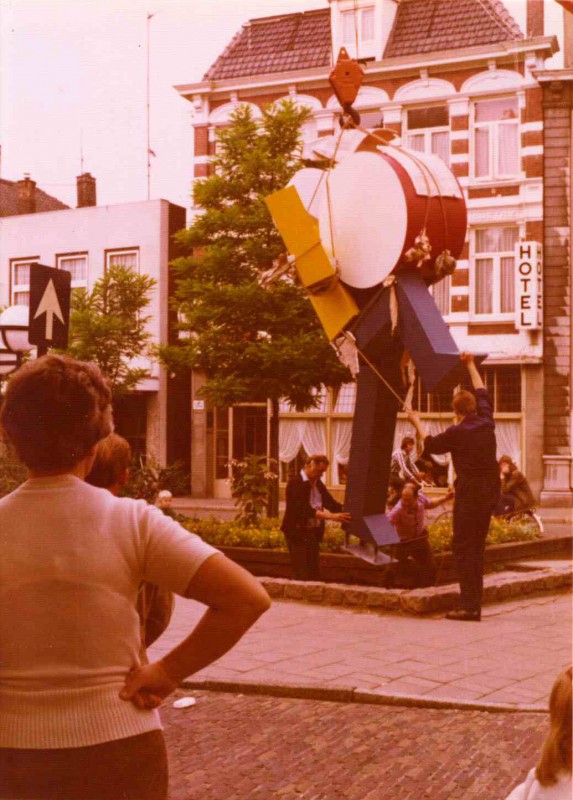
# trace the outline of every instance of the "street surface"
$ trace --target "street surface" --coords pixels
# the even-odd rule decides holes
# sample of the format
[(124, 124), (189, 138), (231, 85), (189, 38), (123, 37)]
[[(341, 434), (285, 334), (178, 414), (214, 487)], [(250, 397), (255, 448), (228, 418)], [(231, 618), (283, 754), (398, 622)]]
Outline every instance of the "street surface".
[(381, 800), (502, 800), (536, 762), (548, 723), (545, 713), (509, 713), (388, 707), (204, 692), (189, 692), (199, 700), (194, 707), (174, 710), (168, 699), (162, 712), (170, 760), (171, 800)]
[[(191, 678), (264, 685), (279, 683), (286, 686), (339, 687), (373, 691), (379, 694), (416, 696), (428, 699), (510, 704), (520, 707), (534, 706), (545, 709), (551, 687), (558, 673), (571, 662), (571, 594), (528, 596), (499, 604), (485, 606), (481, 623), (451, 622), (440, 615), (429, 617), (413, 617), (409, 615), (365, 613), (343, 608), (277, 601), (229, 654)], [(188, 634), (203, 612), (203, 607), (195, 602), (177, 598), (174, 616), (168, 630), (148, 651), (152, 660), (160, 657)]]

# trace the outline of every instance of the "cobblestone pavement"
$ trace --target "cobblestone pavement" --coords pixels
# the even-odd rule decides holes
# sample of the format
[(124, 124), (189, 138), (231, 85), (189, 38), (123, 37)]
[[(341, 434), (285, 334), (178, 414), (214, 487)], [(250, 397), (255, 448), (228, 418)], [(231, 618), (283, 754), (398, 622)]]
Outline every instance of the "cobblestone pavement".
[(198, 699), (196, 705), (187, 709), (173, 709), (168, 701), (162, 713), (170, 760), (171, 800), (377, 800), (502, 800), (536, 762), (548, 722), (545, 713), (501, 713), (374, 706), (202, 692), (192, 692)]
[[(436, 699), (546, 707), (551, 686), (560, 670), (571, 663), (571, 594), (531, 597), (489, 606), (485, 609), (481, 623), (448, 622), (443, 616), (419, 618), (408, 616), (372, 614), (292, 602), (276, 602), (230, 653), (197, 674), (193, 678), (267, 685), (275, 683), (290, 686), (339, 687), (373, 691), (385, 695), (405, 695)], [(159, 658), (187, 635), (202, 613), (203, 607), (196, 603), (178, 599), (173, 620), (166, 632), (149, 651), (151, 660)]]

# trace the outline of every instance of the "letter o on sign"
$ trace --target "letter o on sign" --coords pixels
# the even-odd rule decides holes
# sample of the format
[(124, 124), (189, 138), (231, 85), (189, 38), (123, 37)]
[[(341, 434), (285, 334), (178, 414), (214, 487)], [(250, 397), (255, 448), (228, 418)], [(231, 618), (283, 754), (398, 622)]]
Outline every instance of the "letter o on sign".
[(531, 263), (527, 262), (521, 262), (519, 265), (519, 271), (521, 275), (528, 275), (532, 272), (532, 268)]

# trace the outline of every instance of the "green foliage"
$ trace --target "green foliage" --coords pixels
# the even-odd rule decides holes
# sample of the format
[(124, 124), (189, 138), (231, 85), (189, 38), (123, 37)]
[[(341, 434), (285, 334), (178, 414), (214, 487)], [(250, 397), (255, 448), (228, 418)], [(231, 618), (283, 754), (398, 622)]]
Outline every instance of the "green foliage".
[(256, 526), (268, 508), (273, 481), (277, 480), (278, 475), (272, 469), (266, 456), (248, 455), (241, 461), (231, 460), (231, 467), (232, 476), (231, 483), (231, 495), (235, 500), (235, 504), (239, 509), (236, 519), (246, 526)]
[(10, 446), (0, 444), (0, 498), (10, 493), (26, 480), (27, 474), (27, 470), (23, 463), (16, 456)]
[(70, 342), (67, 353), (75, 358), (96, 363), (110, 381), (116, 397), (134, 390), (138, 382), (149, 374), (148, 370), (133, 365), (132, 361), (148, 354), (151, 336), (146, 330), (146, 325), (150, 318), (142, 313), (150, 303), (149, 294), (156, 281), (147, 275), (141, 275), (124, 267), (116, 266), (108, 269), (104, 275), (96, 281), (90, 293), (85, 289), (75, 289), (72, 294), (72, 306), (70, 320)]
[[(187, 529), (197, 534), (206, 541), (216, 547), (224, 546), (251, 547), (274, 550), (287, 550), (286, 543), (276, 519), (261, 518), (257, 525), (246, 526), (237, 521), (228, 522), (211, 517), (207, 519), (188, 519), (183, 523)], [(487, 541), (489, 545), (500, 544), (516, 541), (530, 541), (538, 538), (537, 530), (530, 525), (493, 519)], [(450, 519), (429, 527), (431, 547), (436, 554), (451, 550), (452, 528)], [(326, 524), (324, 540), (321, 545), (321, 552), (342, 553), (345, 537), (339, 525)]]
[(154, 502), (159, 491), (168, 490), (175, 496), (188, 494), (190, 481), (189, 476), (180, 462), (176, 462), (163, 468), (148, 458), (146, 462), (142, 460), (136, 461), (131, 465), (129, 481), (120, 491), (121, 496), (131, 497), (137, 499), (144, 499), (150, 503)]
[(181, 345), (160, 349), (161, 358), (174, 370), (190, 367), (205, 373), (208, 379), (202, 393), (213, 405), (223, 407), (239, 402), (286, 398), (298, 409), (312, 406), (315, 400), (311, 391), (323, 383), (336, 386), (349, 378), (348, 372), (338, 361), (302, 288), (290, 279), (281, 279), (267, 290), (260, 287), (257, 279), (285, 249), (264, 202), (266, 196), (284, 187), (302, 163), (300, 157), (300, 128), (309, 115), (289, 101), (264, 111), (260, 121), (254, 119), (249, 106), (240, 106), (231, 119), (231, 124), (218, 134), (218, 153), (214, 160), (216, 174), (194, 183), (194, 203), (203, 210), (190, 228), (177, 234), (179, 242), (189, 253), (173, 263), (177, 277), (176, 304), (183, 320), (180, 327), (190, 335)]
[[(525, 519), (513, 520), (493, 517), (491, 521), (486, 544), (491, 545), (520, 541), (532, 541), (540, 537), (539, 531), (534, 522)], [(451, 544), (453, 533), (453, 515), (446, 515), (433, 524), (429, 526), (429, 539), (433, 552), (438, 553), (451, 550)]]

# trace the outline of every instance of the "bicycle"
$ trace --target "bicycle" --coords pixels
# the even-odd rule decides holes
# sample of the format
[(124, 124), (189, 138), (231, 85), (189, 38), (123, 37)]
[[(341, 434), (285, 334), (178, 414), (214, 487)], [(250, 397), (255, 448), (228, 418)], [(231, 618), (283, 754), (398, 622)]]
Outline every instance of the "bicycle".
[[(514, 523), (533, 528), (537, 537), (543, 536), (545, 531), (543, 522), (537, 511), (536, 507), (533, 506), (492, 515), (492, 520), (500, 520)], [(453, 510), (446, 510), (433, 519), (432, 525), (441, 524), (449, 524), (453, 527)]]

